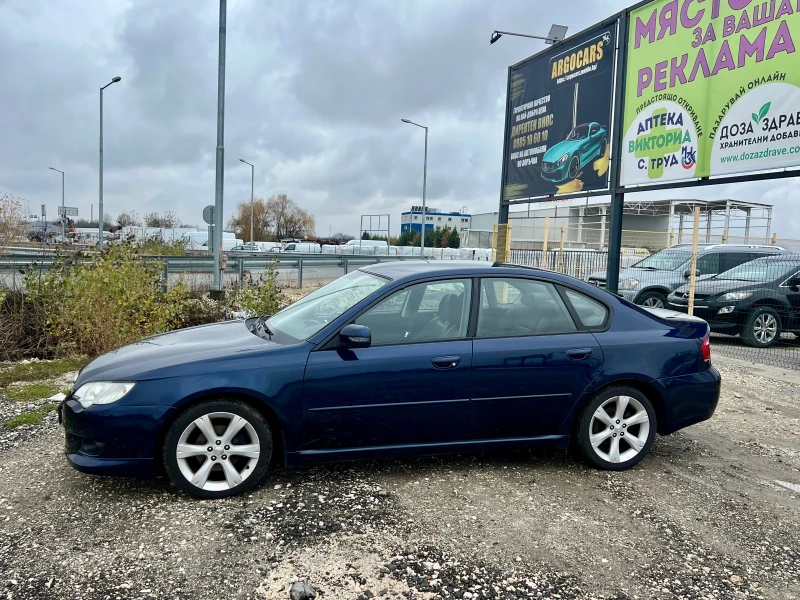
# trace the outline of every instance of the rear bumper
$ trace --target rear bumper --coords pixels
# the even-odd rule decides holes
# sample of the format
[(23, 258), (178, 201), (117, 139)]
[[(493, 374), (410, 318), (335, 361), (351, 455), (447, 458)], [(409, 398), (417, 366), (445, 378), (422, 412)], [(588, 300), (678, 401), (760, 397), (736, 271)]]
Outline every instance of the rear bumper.
[(666, 435), (673, 433), (678, 430), (709, 419), (713, 415), (718, 404), (721, 386), (721, 375), (711, 366), (707, 371), (689, 375), (662, 379), (653, 381), (663, 400), (663, 408), (662, 421), (659, 425), (659, 433)]

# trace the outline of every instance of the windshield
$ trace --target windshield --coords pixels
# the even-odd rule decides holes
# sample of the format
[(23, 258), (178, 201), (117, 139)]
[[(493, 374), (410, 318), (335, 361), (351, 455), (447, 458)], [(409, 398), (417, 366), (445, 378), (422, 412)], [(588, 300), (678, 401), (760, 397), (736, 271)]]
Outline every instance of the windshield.
[(691, 252), (687, 251), (670, 250), (668, 251), (662, 251), (652, 255), (633, 265), (633, 267), (638, 268), (661, 270), (674, 270), (678, 268), (688, 261), (691, 257)]
[(572, 130), (568, 136), (566, 140), (579, 140), (588, 138), (589, 134), (589, 125), (579, 125)]
[(287, 307), (268, 319), (266, 323), (270, 331), (287, 336), (295, 341), (305, 340), (318, 332), (326, 325), (337, 318), (365, 298), (387, 284), (387, 280), (359, 271), (354, 271), (313, 292), (299, 301)]
[(764, 283), (787, 278), (796, 272), (800, 269), (800, 262), (776, 261), (771, 260), (765, 261), (755, 260), (757, 261), (748, 262), (733, 268), (718, 275), (713, 279), (736, 280), (741, 281), (764, 282)]

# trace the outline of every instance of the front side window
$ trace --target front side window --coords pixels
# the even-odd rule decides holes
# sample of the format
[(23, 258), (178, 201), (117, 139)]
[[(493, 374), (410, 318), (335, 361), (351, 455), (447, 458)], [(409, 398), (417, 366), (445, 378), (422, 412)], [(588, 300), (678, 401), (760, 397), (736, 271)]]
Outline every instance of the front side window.
[(266, 324), (271, 331), (287, 336), (291, 340), (298, 341), (307, 339), (317, 333), (326, 325), (340, 316), (361, 301), (387, 284), (388, 280), (360, 271), (354, 271), (313, 292), (301, 300), (280, 311), (267, 320)]
[(524, 279), (508, 278), (486, 278), (481, 281), (481, 305), (479, 311), (476, 336), (485, 338), (557, 334), (575, 332), (577, 329), (564, 303), (553, 285), (545, 282)]
[(466, 337), (469, 315), (471, 291), (471, 280), (466, 279), (427, 282), (407, 287), (387, 297), (358, 317), (355, 322), (369, 327), (372, 337), (372, 345), (392, 345), (460, 339)]
[(698, 257), (697, 262), (697, 269), (700, 275), (712, 275), (720, 272), (720, 253), (710, 253)]

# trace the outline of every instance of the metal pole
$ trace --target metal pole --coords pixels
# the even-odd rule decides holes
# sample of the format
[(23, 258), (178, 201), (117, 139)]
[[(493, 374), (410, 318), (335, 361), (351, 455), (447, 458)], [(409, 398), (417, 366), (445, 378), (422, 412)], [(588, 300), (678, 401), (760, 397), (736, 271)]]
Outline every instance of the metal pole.
[(223, 218), (224, 160), (224, 116), (225, 82), (226, 16), (226, 0), (220, 0), (219, 29), (218, 80), (217, 133), (216, 160), (215, 203), (213, 237), (214, 275), (213, 282), (214, 290), (218, 292), (222, 290), (222, 281), (220, 267), (220, 260), (222, 240)]
[[(620, 179), (621, 173), (623, 136), (619, 133), (613, 140), (610, 190), (612, 195), (608, 252), (606, 283), (606, 290), (616, 294), (618, 290), (621, 246), (622, 242), (622, 227), (624, 204), (624, 193), (620, 192)], [(618, 50), (616, 66), (615, 106), (613, 120), (615, 128), (620, 133), (623, 129), (621, 124), (624, 114), (624, 88), (625, 78), (629, 13), (625, 12), (619, 20), (617, 46)]]
[(700, 213), (700, 207), (695, 205), (694, 212), (694, 222), (692, 244), (692, 250), (690, 274), (688, 306), (687, 310), (689, 315), (693, 315), (696, 284), (697, 256), (699, 231)]
[(99, 138), (99, 215), (98, 227), (99, 241), (99, 250), (102, 251), (103, 247), (103, 173), (103, 93), (104, 87), (100, 87), (100, 125), (99, 129), (100, 133)]
[(254, 167), (255, 166), (251, 165), (251, 209), (250, 232), (250, 241), (251, 249), (255, 247), (254, 244)]
[(505, 158), (506, 149), (508, 145), (510, 129), (509, 126), (509, 111), (511, 103), (511, 67), (508, 67), (507, 80), (507, 86), (504, 136), (503, 149), (502, 154), (504, 158), (501, 171), (501, 179), (500, 200), (498, 214), (498, 225), (507, 224), (509, 219), (509, 205), (505, 203), (505, 188), (507, 173), (507, 166)]
[(421, 255), (424, 259), (425, 236), (426, 220), (425, 222), (426, 206), (426, 186), (427, 164), (428, 138), (428, 126), (424, 127), (425, 131), (424, 159), (423, 182), (422, 207), (422, 220), (421, 243)]
[(65, 200), (65, 175), (63, 171), (61, 172), (62, 176), (62, 243), (66, 242), (66, 223)]

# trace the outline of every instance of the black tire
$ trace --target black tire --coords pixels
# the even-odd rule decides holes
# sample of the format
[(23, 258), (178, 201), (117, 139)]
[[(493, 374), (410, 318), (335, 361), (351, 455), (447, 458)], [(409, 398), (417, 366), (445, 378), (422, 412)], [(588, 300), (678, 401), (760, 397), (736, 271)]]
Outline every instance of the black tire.
[[(749, 346), (759, 348), (766, 348), (775, 345), (780, 338), (782, 327), (781, 317), (775, 309), (767, 306), (756, 307), (748, 316), (742, 329), (741, 337), (744, 343)], [(775, 323), (774, 333), (770, 336), (768, 331), (764, 328), (770, 323)]]
[[(186, 493), (197, 498), (210, 499), (222, 498), (240, 494), (256, 486), (265, 476), (272, 457), (273, 437), (268, 424), (260, 413), (242, 401), (221, 399), (201, 402), (186, 409), (171, 426), (166, 434), (163, 449), (165, 471), (174, 485)], [(252, 431), (258, 439), (259, 453), (257, 458), (248, 459), (243, 456), (214, 456), (210, 469), (209, 482), (223, 484), (219, 479), (226, 480), (222, 460), (228, 461), (237, 471), (241, 468), (241, 474), (247, 473), (239, 484), (231, 486), (226, 481), (227, 489), (203, 489), (193, 484), (182, 471), (177, 454), (177, 446), (182, 436), (196, 419), (217, 413), (225, 413), (241, 417), (252, 427)], [(183, 463), (185, 468), (192, 469), (195, 464), (198, 471), (217, 452), (223, 451), (217, 450), (204, 455), (189, 458)], [(200, 447), (208, 443), (210, 448), (218, 448), (216, 439), (212, 444), (198, 429), (191, 433), (200, 437), (186, 442)], [(237, 443), (253, 444), (252, 436), (244, 426), (231, 441), (238, 440)], [(225, 429), (225, 418), (214, 417), (211, 421), (215, 433), (221, 437)]]
[[(574, 433), (575, 439), (574, 447), (579, 457), (591, 465), (601, 469), (617, 471), (629, 469), (641, 461), (648, 453), (654, 441), (657, 428), (657, 417), (651, 401), (640, 390), (627, 386), (619, 386), (606, 389), (598, 393), (588, 402), (579, 415)], [(621, 423), (616, 421), (606, 412), (612, 422), (609, 429), (616, 429), (617, 433), (603, 430), (593, 431), (599, 425), (604, 425), (593, 418), (600, 407), (615, 398), (628, 397), (628, 405)], [(648, 419), (646, 429), (644, 423), (623, 427), (625, 418), (630, 419), (640, 408), (645, 411)], [(620, 455), (620, 462), (613, 462), (598, 453), (598, 450), (608, 456), (612, 455), (609, 447), (615, 438)], [(608, 437), (595, 449), (592, 445), (590, 437), (594, 434), (610, 433)], [(631, 433), (640, 448), (636, 454), (622, 461), (624, 454), (634, 449), (634, 445), (630, 444)], [(629, 432), (629, 437), (624, 439), (625, 432)], [(630, 399), (639, 404), (638, 408)]]
[(638, 305), (651, 308), (667, 308), (667, 299), (666, 295), (660, 292), (653, 291), (649, 291), (643, 293), (637, 297), (635, 303)]
[(571, 180), (575, 179), (579, 175), (580, 169), (580, 159), (576, 156), (570, 161), (570, 165), (568, 171), (568, 175)]

